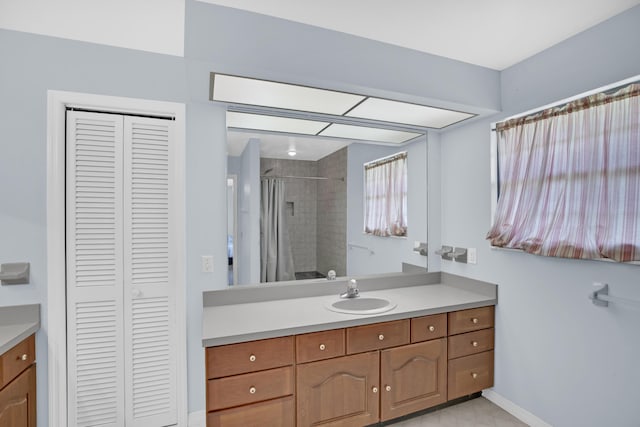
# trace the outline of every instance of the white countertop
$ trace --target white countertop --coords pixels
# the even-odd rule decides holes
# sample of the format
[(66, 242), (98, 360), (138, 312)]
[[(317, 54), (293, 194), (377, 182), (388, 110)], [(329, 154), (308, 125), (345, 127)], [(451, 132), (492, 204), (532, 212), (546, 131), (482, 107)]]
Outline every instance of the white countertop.
[(339, 313), (327, 310), (324, 306), (339, 299), (338, 295), (327, 295), (224, 305), (204, 307), (202, 341), (204, 347), (214, 346), (248, 341), (374, 323), (492, 305), (497, 303), (496, 297), (447, 284), (431, 284), (361, 292), (361, 297), (384, 298), (398, 305), (393, 309), (384, 313), (367, 315)]
[(4, 353), (34, 333), (40, 328), (39, 305), (35, 304), (36, 305), (18, 306), (0, 307), (0, 355)]

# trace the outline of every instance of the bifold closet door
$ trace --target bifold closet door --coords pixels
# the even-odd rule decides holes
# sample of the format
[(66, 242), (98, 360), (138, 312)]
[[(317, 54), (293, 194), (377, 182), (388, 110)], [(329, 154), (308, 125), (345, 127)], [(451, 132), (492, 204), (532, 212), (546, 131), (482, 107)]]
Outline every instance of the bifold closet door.
[(125, 369), (126, 427), (146, 427), (171, 425), (177, 423), (177, 393), (176, 362), (175, 275), (170, 261), (179, 255), (174, 252), (171, 219), (175, 205), (172, 201), (173, 189), (172, 140), (174, 121), (135, 117), (124, 117), (124, 165), (125, 175), (124, 208), (124, 285)]
[(172, 209), (172, 146), (173, 122), (169, 120), (69, 111), (67, 118), (67, 329), (69, 426), (165, 426), (177, 423), (176, 338), (174, 274), (170, 264), (172, 256)]

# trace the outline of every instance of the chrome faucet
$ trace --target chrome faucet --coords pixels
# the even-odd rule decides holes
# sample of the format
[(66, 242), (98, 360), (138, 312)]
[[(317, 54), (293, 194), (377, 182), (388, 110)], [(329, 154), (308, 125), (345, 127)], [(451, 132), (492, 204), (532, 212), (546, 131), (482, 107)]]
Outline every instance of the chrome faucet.
[(355, 279), (351, 279), (347, 284), (347, 290), (346, 292), (341, 294), (340, 297), (343, 298), (355, 298), (359, 296), (359, 291), (357, 287), (357, 282)]
[(329, 270), (327, 276), (327, 280), (336, 280), (336, 272), (333, 270)]

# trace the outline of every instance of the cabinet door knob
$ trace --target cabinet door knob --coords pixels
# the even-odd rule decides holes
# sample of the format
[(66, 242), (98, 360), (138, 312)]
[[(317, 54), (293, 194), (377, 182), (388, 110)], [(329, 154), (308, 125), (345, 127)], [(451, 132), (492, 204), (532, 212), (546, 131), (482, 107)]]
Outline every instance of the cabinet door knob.
[(252, 354), (249, 358), (250, 362), (255, 362), (256, 360), (256, 356)]
[(472, 323), (477, 324), (479, 322), (478, 318), (475, 318), (475, 317), (471, 319)]
[(436, 328), (434, 327), (436, 326), (430, 325), (428, 328), (428, 329), (430, 332), (434, 332)]
[(478, 374), (474, 372), (472, 373), (471, 374), (472, 378), (475, 379), (478, 377)]
[(325, 344), (320, 344), (319, 347), (320, 350), (323, 351), (327, 348), (326, 347)]
[(377, 393), (378, 392), (378, 388), (374, 386), (372, 389), (373, 394), (374, 393)]
[(388, 393), (389, 392), (391, 391), (391, 387), (390, 385), (386, 385), (385, 389)]
[(22, 354), (19, 358), (19, 360), (26, 361), (27, 361), (28, 357), (28, 355), (26, 354)]
[(478, 347), (479, 343), (476, 341), (472, 341), (472, 346), (474, 347)]
[(382, 341), (384, 340), (384, 335), (382, 334), (381, 333), (378, 337), (379, 340)]
[(255, 394), (257, 390), (256, 389), (256, 388), (252, 386), (251, 388), (250, 386), (249, 393), (251, 394)]

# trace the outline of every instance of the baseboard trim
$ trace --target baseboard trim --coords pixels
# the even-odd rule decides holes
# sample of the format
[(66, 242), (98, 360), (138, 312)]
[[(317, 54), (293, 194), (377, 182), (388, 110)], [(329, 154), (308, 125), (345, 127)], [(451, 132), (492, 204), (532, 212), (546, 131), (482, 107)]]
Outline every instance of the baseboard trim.
[(554, 427), (533, 414), (501, 395), (492, 390), (484, 390), (481, 395), (523, 422), (532, 427)]
[(188, 427), (206, 427), (206, 419), (205, 412), (206, 411), (202, 410), (201, 411), (197, 411), (195, 412), (189, 413), (188, 420)]

